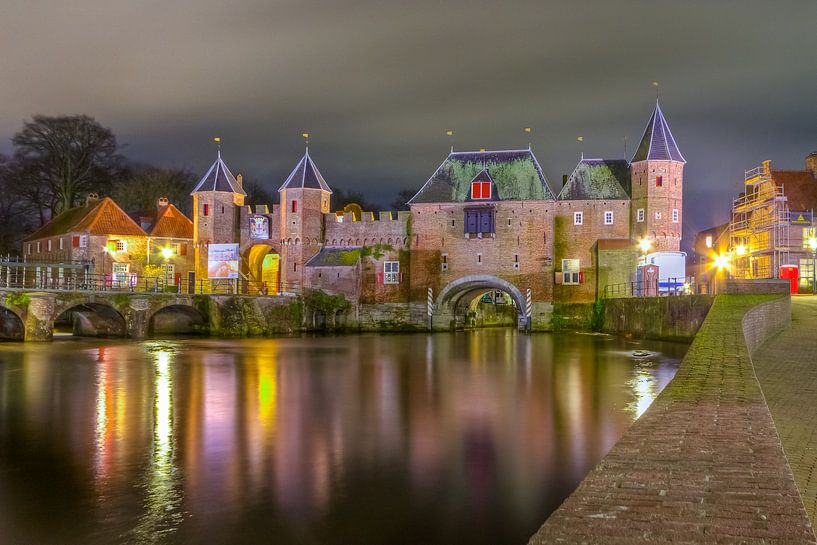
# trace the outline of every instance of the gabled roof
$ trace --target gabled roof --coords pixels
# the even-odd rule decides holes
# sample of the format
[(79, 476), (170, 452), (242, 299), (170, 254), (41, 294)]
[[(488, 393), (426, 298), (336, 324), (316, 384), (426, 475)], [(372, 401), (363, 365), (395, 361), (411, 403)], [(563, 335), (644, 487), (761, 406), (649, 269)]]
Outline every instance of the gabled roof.
[(198, 192), (209, 191), (215, 191), (235, 193), (247, 196), (246, 193), (223, 161), (219, 150), (217, 158), (210, 168), (191, 193), (191, 195)]
[(629, 165), (626, 160), (582, 159), (578, 164), (562, 189), (558, 197), (559, 200), (592, 200), (615, 199), (628, 199), (631, 186)]
[(530, 149), (512, 150), (469, 152), (451, 152), (431, 177), (409, 201), (410, 204), (427, 203), (464, 202), (470, 197), (470, 182), (484, 169), (494, 183), (492, 196), (492, 200), (553, 200), (555, 197), (538, 162)]
[(307, 149), (304, 155), (291, 173), (279, 189), (278, 192), (288, 189), (318, 189), (332, 193), (332, 191), (319, 171), (311, 158)]
[(321, 251), (306, 262), (305, 267), (352, 267), (356, 266), (360, 259), (362, 249), (358, 248), (341, 247), (343, 248), (323, 247)]
[(656, 101), (656, 107), (650, 118), (639, 145), (633, 157), (631, 162), (635, 162), (647, 160), (671, 160), (675, 161), (686, 162), (677, 145), (661, 110), (660, 105)]
[(193, 222), (188, 218), (176, 207), (172, 204), (166, 204), (160, 211), (149, 233), (153, 237), (166, 238), (193, 239)]
[(34, 240), (78, 232), (87, 233), (91, 235), (106, 235), (147, 236), (146, 232), (135, 222), (108, 196), (99, 201), (91, 201), (82, 206), (76, 207), (61, 213), (25, 239), (25, 241)]
[(810, 170), (797, 171), (781, 170), (771, 170), (771, 176), (776, 185), (783, 187), (784, 193), (787, 199), (789, 209), (794, 212), (806, 211), (814, 209), (817, 209), (817, 181)]

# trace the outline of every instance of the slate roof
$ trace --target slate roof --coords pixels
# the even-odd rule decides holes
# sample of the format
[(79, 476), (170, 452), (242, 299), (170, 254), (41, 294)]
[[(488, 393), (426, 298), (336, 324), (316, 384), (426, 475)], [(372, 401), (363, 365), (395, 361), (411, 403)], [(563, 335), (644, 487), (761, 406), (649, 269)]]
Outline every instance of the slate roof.
[(149, 233), (153, 237), (166, 238), (193, 239), (193, 222), (188, 218), (176, 207), (172, 204), (166, 204), (161, 210)]
[(235, 193), (247, 196), (246, 193), (223, 161), (219, 150), (216, 161), (212, 164), (210, 168), (191, 193), (191, 195), (203, 191), (215, 191)]
[(630, 168), (626, 160), (582, 159), (577, 165), (559, 194), (558, 200), (592, 200), (615, 199), (629, 199), (631, 187)]
[(355, 267), (360, 259), (361, 252), (360, 248), (353, 248), (345, 247), (341, 248), (323, 247), (321, 251), (306, 262), (305, 267)]
[(78, 232), (87, 233), (91, 235), (112, 235), (147, 236), (146, 232), (132, 219), (108, 196), (99, 201), (92, 201), (81, 206), (70, 209), (58, 215), (27, 237), (25, 241), (34, 240)]
[(470, 183), (483, 169), (487, 172), (494, 183), (491, 200), (553, 200), (555, 197), (537, 160), (530, 149), (512, 150), (469, 152), (451, 152), (421, 189), (409, 200), (409, 204), (427, 203), (464, 202), (470, 198)]
[(656, 101), (656, 107), (650, 118), (639, 145), (633, 157), (631, 162), (635, 162), (647, 160), (671, 160), (686, 163), (676, 143), (659, 105)]
[(279, 189), (278, 192), (288, 189), (320, 189), (332, 193), (332, 191), (311, 158), (308, 149), (304, 155)]
[(810, 170), (799, 171), (777, 170), (772, 170), (771, 175), (776, 185), (782, 186), (791, 211), (805, 211), (813, 209), (817, 209), (817, 181)]

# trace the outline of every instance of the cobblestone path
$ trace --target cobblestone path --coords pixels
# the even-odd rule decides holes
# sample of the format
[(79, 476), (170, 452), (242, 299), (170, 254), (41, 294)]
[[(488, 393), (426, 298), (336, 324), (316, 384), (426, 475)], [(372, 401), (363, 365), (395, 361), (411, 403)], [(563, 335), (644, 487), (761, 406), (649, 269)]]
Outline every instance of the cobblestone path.
[(817, 297), (795, 297), (792, 301), (792, 326), (770, 340), (753, 357), (757, 376), (769, 407), (808, 514), (813, 524), (817, 519)]
[[(561, 543), (626, 544), (636, 543), (719, 544), (790, 544), (817, 543), (756, 376), (744, 340), (742, 319), (747, 310), (765, 299), (754, 296), (719, 296), (715, 302), (673, 381), (581, 484), (532, 538), (530, 544)], [(766, 318), (789, 310), (782, 299), (753, 312), (752, 324), (763, 324)]]

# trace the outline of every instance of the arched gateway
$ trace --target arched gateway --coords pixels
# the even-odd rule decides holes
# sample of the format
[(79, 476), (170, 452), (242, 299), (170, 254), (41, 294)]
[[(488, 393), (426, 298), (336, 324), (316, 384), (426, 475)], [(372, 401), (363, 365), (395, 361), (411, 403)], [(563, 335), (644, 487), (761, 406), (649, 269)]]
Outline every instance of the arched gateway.
[(452, 323), (455, 327), (464, 323), (469, 306), (474, 299), (489, 291), (498, 290), (505, 292), (512, 298), (518, 313), (518, 327), (523, 328), (526, 322), (525, 314), (526, 300), (521, 290), (511, 283), (495, 276), (487, 275), (473, 275), (460, 278), (451, 282), (442, 289), (436, 299), (434, 320), (437, 327), (448, 328)]

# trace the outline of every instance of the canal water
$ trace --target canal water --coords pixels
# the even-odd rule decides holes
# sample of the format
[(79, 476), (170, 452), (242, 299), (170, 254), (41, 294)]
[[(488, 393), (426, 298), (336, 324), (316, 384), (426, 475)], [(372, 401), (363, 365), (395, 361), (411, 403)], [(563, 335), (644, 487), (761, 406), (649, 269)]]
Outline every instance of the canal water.
[[(2, 344), (0, 352), (0, 543), (36, 544), (268, 543), (283, 544), (524, 544), (672, 378), (687, 345), (651, 342), (636, 343), (605, 336), (571, 334), (526, 336), (508, 328), (451, 334), (375, 335), (238, 340), (188, 339), (135, 342), (66, 338), (47, 344)], [(646, 358), (633, 358), (633, 349), (658, 352)]]

